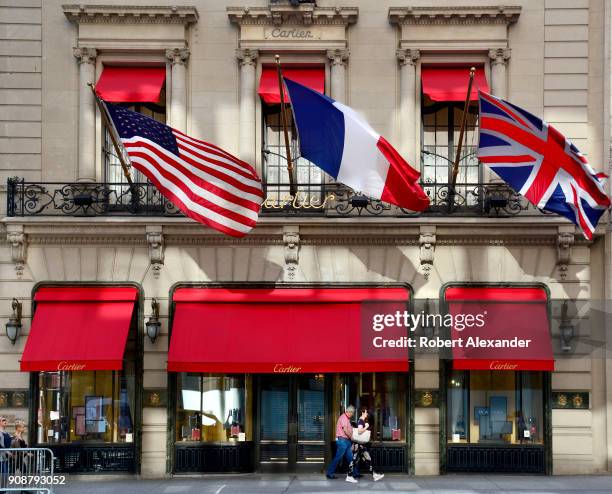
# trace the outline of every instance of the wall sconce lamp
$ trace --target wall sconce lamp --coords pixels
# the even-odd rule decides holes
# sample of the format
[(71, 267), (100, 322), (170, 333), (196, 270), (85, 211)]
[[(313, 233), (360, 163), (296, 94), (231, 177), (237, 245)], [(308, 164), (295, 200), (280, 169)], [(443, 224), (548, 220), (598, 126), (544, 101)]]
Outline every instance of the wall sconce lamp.
[(575, 330), (574, 325), (570, 323), (570, 319), (568, 316), (568, 302), (566, 299), (563, 303), (561, 310), (561, 319), (559, 327), (561, 339), (561, 350), (566, 353), (571, 351), (571, 342), (575, 335)]
[(17, 339), (22, 325), (21, 321), (22, 313), (22, 304), (15, 298), (13, 298), (12, 303), (12, 308), (13, 312), (6, 324), (6, 333), (7, 337), (14, 346)]
[(154, 343), (160, 332), (161, 324), (159, 320), (159, 304), (154, 297), (151, 303), (152, 310), (152, 314), (146, 322), (145, 324), (147, 336), (149, 337), (152, 343)]

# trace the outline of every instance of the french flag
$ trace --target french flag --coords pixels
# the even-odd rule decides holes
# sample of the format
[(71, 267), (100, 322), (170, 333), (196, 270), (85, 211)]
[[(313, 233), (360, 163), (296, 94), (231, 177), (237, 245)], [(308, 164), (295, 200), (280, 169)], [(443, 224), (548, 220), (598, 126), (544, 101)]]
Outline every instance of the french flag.
[(418, 184), (420, 173), (413, 169), (388, 142), (374, 130), (350, 108), (322, 94), (286, 78), (284, 80), (289, 94), (299, 137), (301, 156), (312, 162), (338, 181), (365, 195), (414, 211), (424, 211), (429, 205), (429, 198)]

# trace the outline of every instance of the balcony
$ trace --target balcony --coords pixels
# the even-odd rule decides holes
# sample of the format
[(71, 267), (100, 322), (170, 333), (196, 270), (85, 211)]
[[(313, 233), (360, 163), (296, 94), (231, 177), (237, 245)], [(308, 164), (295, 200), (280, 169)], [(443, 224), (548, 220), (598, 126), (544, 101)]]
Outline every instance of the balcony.
[[(335, 183), (319, 183), (315, 184), (300, 184), (296, 198), (290, 198), (287, 184), (266, 184), (268, 194), (261, 213), (261, 217), (327, 217), (331, 218), (354, 217), (383, 217), (392, 218), (429, 216), (486, 217), (539, 216), (546, 214), (533, 206), (503, 183), (469, 183), (457, 184), (453, 194), (449, 184), (431, 183), (421, 184), (431, 200), (431, 206), (421, 214), (366, 197), (341, 184)], [(10, 178), (7, 185), (7, 217), (43, 216), (72, 216), (81, 217), (110, 216), (134, 216), (179, 217), (183, 214), (170, 202), (162, 196), (155, 186), (149, 183), (136, 183), (132, 187), (124, 183), (85, 183), (27, 182), (18, 178)]]

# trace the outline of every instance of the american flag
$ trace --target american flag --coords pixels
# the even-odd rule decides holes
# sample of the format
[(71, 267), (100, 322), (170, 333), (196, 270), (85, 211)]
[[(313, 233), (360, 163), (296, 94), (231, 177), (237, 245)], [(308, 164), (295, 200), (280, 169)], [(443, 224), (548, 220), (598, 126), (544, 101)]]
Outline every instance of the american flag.
[(515, 105), (480, 91), (479, 95), (480, 115), (480, 127), (478, 157), (515, 190), (538, 208), (556, 213), (569, 219), (580, 228), (587, 239), (592, 239), (598, 221), (610, 204), (610, 200), (605, 192), (602, 180), (606, 176), (593, 170), (579, 150), (554, 127)]
[(164, 196), (186, 215), (197, 221), (226, 234), (236, 237), (243, 237), (255, 226), (263, 199), (262, 184), (253, 167), (215, 145), (196, 139), (146, 116), (123, 107), (105, 103), (109, 114), (134, 168), (142, 172), (159, 190)]

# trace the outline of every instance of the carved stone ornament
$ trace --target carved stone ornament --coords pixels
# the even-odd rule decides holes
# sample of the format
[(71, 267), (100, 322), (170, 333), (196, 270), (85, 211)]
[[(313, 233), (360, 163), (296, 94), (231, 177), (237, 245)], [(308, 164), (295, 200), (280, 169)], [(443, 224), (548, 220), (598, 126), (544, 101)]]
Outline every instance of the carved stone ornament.
[(331, 65), (346, 65), (349, 58), (350, 52), (348, 49), (331, 49), (326, 52), (327, 57), (330, 61)]
[(164, 256), (165, 252), (164, 239), (161, 226), (146, 226), (146, 236), (149, 249), (149, 254), (150, 262), (154, 277), (158, 279), (162, 265), (164, 264)]
[(558, 252), (557, 264), (560, 276), (563, 280), (566, 278), (568, 269), (571, 259), (571, 246), (575, 243), (575, 239), (573, 231), (573, 226), (571, 232), (560, 230), (557, 239), (557, 254)]
[(420, 229), (419, 241), (420, 249), (420, 267), (425, 279), (428, 279), (434, 260), (434, 253), (436, 241), (436, 226), (421, 226)]
[(166, 50), (165, 55), (172, 65), (178, 64), (185, 65), (190, 56), (190, 50), (187, 48), (175, 48)]
[(490, 49), (488, 55), (492, 65), (496, 65), (500, 64), (505, 65), (510, 58), (511, 54), (511, 49), (507, 48), (503, 49), (500, 48), (496, 49)]
[(227, 7), (226, 11), (231, 22), (240, 25), (348, 25), (356, 22), (358, 14), (358, 7), (319, 7), (314, 3), (303, 3), (298, 6), (292, 6), (289, 2), (272, 5), (268, 7)]
[(284, 251), (285, 267), (285, 275), (288, 281), (294, 281), (296, 276), (297, 267), (299, 263), (299, 252), (300, 242), (299, 227), (293, 227), (289, 226), (283, 228), (283, 242), (285, 247)]
[(197, 9), (193, 6), (145, 6), (123, 5), (105, 5), (71, 4), (62, 6), (65, 16), (71, 21), (77, 23), (135, 24), (187, 24), (196, 23), (199, 17)]
[(258, 50), (252, 49), (236, 49), (236, 56), (239, 61), (241, 66), (244, 65), (251, 65), (255, 66), (259, 54)]
[(11, 252), (11, 259), (15, 266), (15, 271), (18, 278), (22, 278), (27, 258), (27, 249), (26, 236), (23, 230), (23, 225), (7, 225), (7, 242), (10, 246)]
[(434, 24), (462, 24), (466, 25), (473, 24), (509, 24), (517, 22), (521, 12), (521, 6), (465, 6), (415, 7), (407, 6), (409, 7), (390, 7), (388, 17), (390, 23), (395, 24), (429, 25)]
[(397, 49), (396, 54), (400, 67), (408, 64), (415, 66), (417, 62), (420, 57), (420, 51), (416, 49)]
[(87, 47), (74, 47), (73, 50), (73, 54), (80, 64), (86, 63), (91, 64), (95, 64), (96, 59), (97, 55), (97, 51), (95, 48)]

